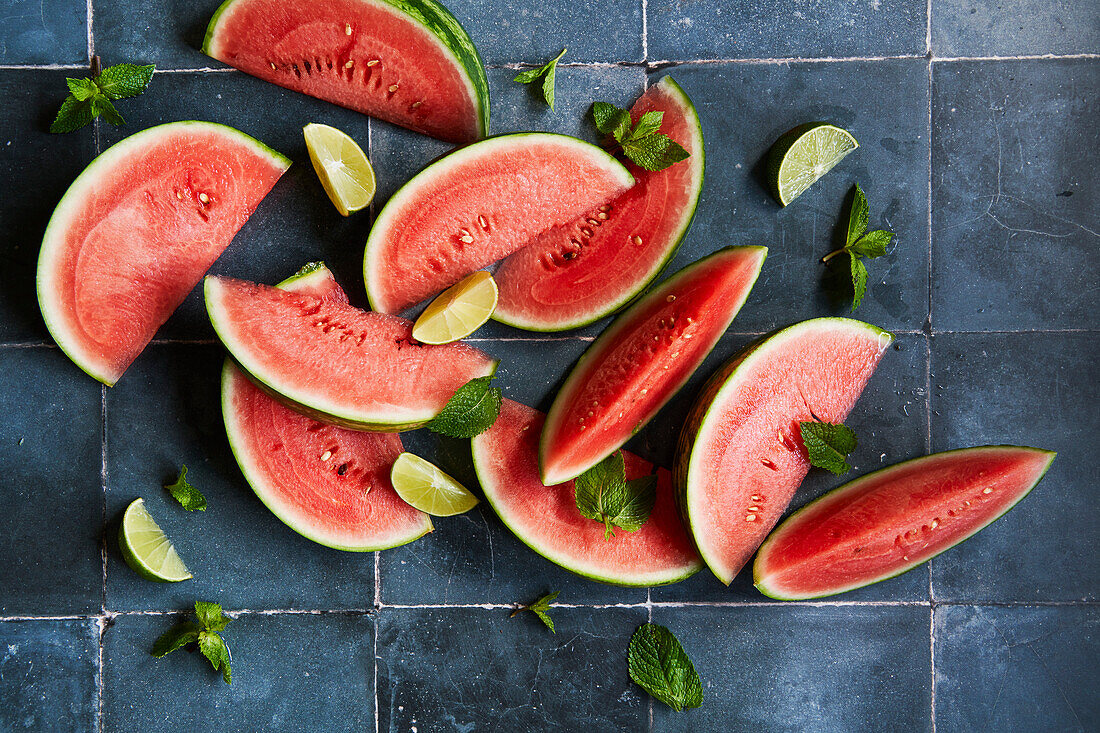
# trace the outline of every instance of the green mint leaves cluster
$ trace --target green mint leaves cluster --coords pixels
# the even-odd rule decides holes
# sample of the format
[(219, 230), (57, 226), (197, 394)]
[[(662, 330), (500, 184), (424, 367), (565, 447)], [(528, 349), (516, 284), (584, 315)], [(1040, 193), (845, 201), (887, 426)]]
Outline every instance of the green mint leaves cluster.
[(186, 478), (188, 469), (183, 464), (179, 477), (175, 483), (164, 486), (186, 511), (205, 511), (207, 507), (207, 501), (202, 493), (188, 482)]
[(191, 644), (197, 644), (198, 649), (211, 663), (215, 671), (221, 670), (225, 683), (232, 684), (231, 657), (228, 647), (220, 634), (232, 620), (223, 614), (221, 606), (216, 603), (197, 601), (195, 605), (196, 621), (188, 621), (174, 626), (157, 639), (150, 652), (154, 657), (161, 658), (172, 652)]
[(113, 104), (114, 100), (136, 96), (144, 92), (153, 75), (154, 65), (119, 64), (104, 69), (90, 78), (77, 79), (67, 78), (69, 95), (64, 101), (50, 128), (51, 133), (67, 133), (84, 127), (94, 119), (102, 116), (106, 121), (116, 126), (124, 124), (124, 120)]
[(613, 526), (628, 532), (637, 532), (648, 520), (656, 499), (656, 475), (649, 475), (628, 481), (625, 477), (625, 465), (621, 450), (605, 459), (575, 479), (575, 498), (577, 507), (582, 515), (605, 525), (605, 539), (609, 540), (614, 537)]
[(632, 636), (628, 650), (628, 666), (631, 679), (658, 700), (668, 705), (678, 712), (684, 709), (701, 707), (703, 692), (700, 678), (693, 664), (680, 643), (668, 628), (660, 625), (648, 623), (640, 626)]
[(836, 475), (842, 475), (853, 468), (847, 461), (847, 456), (857, 448), (857, 439), (855, 433), (845, 425), (823, 422), (813, 421), (800, 423), (801, 437), (812, 466), (825, 469)]
[(551, 632), (556, 633), (553, 621), (549, 615), (550, 604), (556, 599), (561, 591), (554, 591), (539, 598), (531, 604), (522, 606), (518, 608), (509, 615), (513, 618), (524, 611), (529, 611), (535, 614)]
[(845, 237), (845, 246), (825, 256), (822, 261), (826, 263), (836, 256), (847, 253), (850, 259), (850, 266), (853, 289), (853, 300), (852, 311), (858, 308), (866, 292), (869, 274), (861, 258), (873, 259), (883, 256), (894, 234), (890, 231), (882, 230), (867, 231), (869, 222), (869, 207), (862, 188), (857, 184), (854, 189), (853, 199), (846, 226)]
[(605, 102), (596, 102), (593, 106), (593, 116), (599, 132), (612, 138), (625, 156), (641, 168), (651, 171), (662, 170), (691, 156), (685, 149), (665, 134), (658, 132), (665, 112), (651, 111), (644, 113), (633, 127), (630, 112)]
[(450, 437), (463, 439), (472, 438), (486, 431), (492, 426), (499, 414), (503, 400), (500, 388), (490, 386), (492, 376), (472, 379), (456, 391), (440, 413), (427, 423), (426, 427), (434, 432)]
[(564, 47), (559, 55), (541, 67), (524, 71), (514, 77), (514, 81), (525, 84), (530, 84), (541, 77), (543, 79), (542, 88), (543, 97), (547, 105), (553, 110), (555, 102), (555, 90), (556, 68), (558, 63), (568, 50)]

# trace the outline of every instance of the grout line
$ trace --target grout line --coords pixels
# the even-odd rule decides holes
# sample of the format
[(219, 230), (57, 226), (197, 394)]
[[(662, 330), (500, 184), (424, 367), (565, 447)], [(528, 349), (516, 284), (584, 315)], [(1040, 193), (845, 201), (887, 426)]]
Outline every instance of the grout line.
[(644, 62), (648, 62), (648, 0), (641, 0), (642, 24), (642, 54)]
[(1100, 53), (1077, 53), (1075, 54), (1040, 54), (1009, 56), (989, 56), (931, 57), (931, 61), (935, 63), (944, 63), (974, 61), (1012, 61), (1035, 60), (1063, 60), (1086, 59), (1100, 59)]
[(936, 609), (934, 605), (930, 607), (930, 671), (931, 675), (930, 696), (930, 709), (931, 733), (936, 733), (936, 671), (935, 667), (936, 661), (936, 652), (935, 621)]
[(101, 613), (107, 613), (107, 566), (108, 562), (107, 541), (107, 501), (108, 457), (107, 403), (107, 385), (101, 385), (101, 461), (100, 485), (102, 503), (101, 526), (103, 530), (100, 543), (101, 559), (102, 592), (101, 597)]
[[(374, 705), (375, 733), (380, 733), (380, 719), (379, 706), (378, 683), (378, 663), (379, 659), (378, 652), (378, 641), (380, 622), (380, 617), (373, 618), (374, 634), (373, 644), (374, 650), (374, 668), (373, 672), (374, 684)], [(376, 551), (376, 563), (377, 559), (378, 551)]]
[[(648, 732), (652, 733), (654, 729), (654, 702), (652, 696), (648, 696), (647, 718), (648, 724)], [(647, 588), (646, 609), (647, 607), (647, 622), (653, 623), (653, 611), (652, 588)]]
[(96, 677), (97, 703), (96, 730), (101, 731), (105, 730), (104, 720), (105, 716), (104, 703), (105, 684), (104, 647), (105, 635), (107, 627), (107, 621), (105, 617), (101, 616), (96, 619), (98, 635), (98, 655)]
[(381, 551), (375, 551), (374, 566), (374, 600), (373, 602), (374, 608), (379, 609), (382, 607), (381, 594), (380, 560)]
[(927, 0), (926, 7), (926, 36), (925, 40), (926, 44), (926, 54), (930, 59), (932, 55), (932, 0)]
[(164, 69), (158, 68), (154, 70), (154, 75), (159, 74), (192, 73), (223, 73), (238, 72), (238, 69), (231, 67), (198, 67), (196, 68)]
[(88, 71), (90, 62), (87, 64), (18, 64), (4, 65), (0, 64), (0, 71), (19, 70), (37, 70), (41, 71), (56, 70), (77, 70)]
[(93, 0), (86, 0), (87, 45), (88, 65), (89, 67), (92, 63), (95, 54), (95, 48), (93, 30), (94, 13), (93, 6)]

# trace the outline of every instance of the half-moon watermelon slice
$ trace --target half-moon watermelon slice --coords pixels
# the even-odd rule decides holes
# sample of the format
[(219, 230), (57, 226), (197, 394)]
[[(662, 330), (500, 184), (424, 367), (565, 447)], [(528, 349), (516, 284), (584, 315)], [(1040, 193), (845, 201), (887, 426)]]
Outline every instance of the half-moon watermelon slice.
[(128, 137), (99, 155), (72, 184), (56, 208), (46, 230), (38, 260), (37, 286), (39, 303), (46, 325), (62, 350), (86, 373), (112, 386), (214, 262), (289, 165), (288, 159), (234, 128), (212, 123), (190, 121), (159, 125)]
[(859, 321), (842, 318), (818, 318), (799, 323), (776, 333), (728, 362), (708, 383), (693, 406), (681, 435), (676, 471), (681, 507), (703, 560), (723, 583), (730, 583), (781, 516), (811, 467), (801, 440), (800, 421), (844, 422), (893, 337), (888, 332)]
[(481, 58), (467, 33), (447, 9), (434, 0), (226, 0), (209, 22), (202, 52), (261, 79), (451, 142), (468, 143), (483, 137), (488, 130), (489, 110), (488, 84)]
[[(229, 442), (243, 475), (263, 503), (291, 529), (316, 542), (339, 550), (362, 551), (385, 549), (408, 543), (433, 530), (430, 518), (400, 499), (389, 480), (391, 466), (403, 449), (399, 434), (354, 431), (318, 422), (291, 410), (254, 385), (228, 358), (222, 373), (222, 411)], [(282, 289), (311, 294), (326, 300), (347, 303), (347, 297), (324, 265), (317, 262), (278, 286)]]
[[(703, 567), (677, 514), (669, 471), (657, 467), (657, 499), (648, 521), (636, 532), (616, 531), (613, 538), (605, 540), (604, 525), (583, 516), (578, 510), (572, 481), (549, 487), (542, 485), (537, 466), (537, 443), (544, 416), (536, 410), (506, 399), (494, 426), (472, 440), (473, 460), (485, 497), (507, 527), (535, 552), (568, 570), (597, 581), (624, 586), (643, 586), (673, 583), (689, 577)], [(653, 466), (637, 456), (623, 452), (628, 480), (655, 472)]]
[(582, 355), (556, 395), (543, 428), (539, 450), (542, 479), (547, 486), (573, 479), (616, 451), (637, 432), (671, 399), (708, 355), (740, 309), (756, 281), (768, 250), (763, 247), (742, 246), (723, 249), (686, 267), (653, 290), (617, 318)]
[(906, 572), (974, 535), (1012, 508), (1037, 485), (1055, 457), (1055, 452), (1028, 447), (1008, 446), (983, 446), (939, 453), (899, 463), (850, 481), (800, 509), (775, 529), (759, 549), (754, 565), (754, 582), (763, 594), (782, 600), (816, 598), (853, 590)]
[(395, 431), (420, 427), (441, 411), (454, 392), (471, 379), (494, 374), (498, 362), (482, 352), (461, 342), (435, 346), (423, 344), (412, 339), (412, 323), (400, 317), (360, 310), (349, 304), (321, 298), (311, 293), (297, 293), (235, 279), (210, 276), (205, 281), (207, 311), (215, 331), (239, 366), (261, 387), (296, 410), (328, 423), (361, 430)]
[(389, 199), (372, 226), (365, 248), (364, 277), (372, 308), (383, 313), (396, 313), (442, 291), (472, 273), (518, 250), (542, 231), (567, 222), (626, 191), (635, 180), (620, 162), (598, 147), (569, 136), (547, 133), (518, 133), (491, 138), (452, 153), (425, 168)]
[(540, 234), (533, 242), (506, 258), (494, 274), (500, 294), (493, 318), (514, 327), (537, 331), (558, 331), (583, 326), (616, 311), (642, 292), (671, 259), (690, 226), (703, 185), (704, 165), (703, 136), (699, 118), (689, 97), (668, 75), (641, 96), (630, 111), (635, 122), (648, 111), (664, 112), (660, 130), (687, 149), (690, 157), (661, 171), (649, 171), (629, 163), (636, 185), (613, 200), (591, 210), (579, 218)]

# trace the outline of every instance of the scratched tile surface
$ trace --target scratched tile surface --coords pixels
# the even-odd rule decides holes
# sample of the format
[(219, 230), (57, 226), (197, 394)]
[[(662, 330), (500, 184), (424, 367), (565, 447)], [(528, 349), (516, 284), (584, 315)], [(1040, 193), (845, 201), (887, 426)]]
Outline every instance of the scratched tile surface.
[[(872, 224), (897, 233), (887, 256), (870, 263), (869, 293), (855, 316), (893, 331), (897, 338), (848, 421), (860, 435), (852, 476), (935, 450), (990, 443), (1036, 444), (1060, 453), (1046, 479), (1018, 508), (972, 539), (909, 573), (846, 595), (810, 603), (777, 603), (757, 593), (746, 570), (727, 588), (705, 571), (677, 585), (619, 589), (575, 576), (530, 551), (483, 503), (410, 545), (379, 553), (343, 553), (310, 543), (270, 515), (243, 480), (226, 442), (217, 396), (221, 351), (196, 288), (115, 388), (102, 389), (55, 348), (37, 308), (35, 277), (39, 244), (51, 211), (80, 170), (99, 152), (138, 130), (173, 120), (200, 119), (231, 124), (291, 157), (293, 164), (212, 271), (273, 283), (316, 258), (327, 261), (356, 304), (365, 305), (360, 262), (374, 212), (411, 176), (452, 147), (246, 76), (201, 54), (202, 37), (219, 0), (8, 0), (0, 15), (0, 227), (0, 577), (0, 730), (223, 731), (719, 730), (1096, 730), (1098, 540), (1095, 460), (1100, 242), (1097, 198), (1100, 10), (1087, 0), (972, 2), (968, 0), (669, 0), (446, 0), (488, 63), (493, 134), (539, 129), (597, 139), (587, 111), (597, 99), (627, 106), (648, 85), (670, 73), (693, 98), (708, 145), (706, 180), (697, 216), (669, 272), (729, 244), (767, 244), (770, 257), (741, 314), (688, 384), (628, 446), (667, 467), (688, 410), (707, 377), (761, 334), (808, 317), (848, 314), (850, 291), (818, 259), (828, 251), (846, 194), (856, 182), (868, 192)], [(577, 331), (539, 336), (491, 322), (475, 335), (477, 345), (502, 360), (498, 382), (508, 397), (545, 410), (569, 369), (610, 320)], [(775, 137), (796, 124), (820, 118), (851, 129), (861, 148), (787, 209), (775, 205), (763, 186), (763, 158)], [(46, 132), (71, 76), (84, 76), (90, 52), (110, 63), (155, 62), (160, 70), (144, 96), (118, 102), (126, 127), (99, 124), (61, 137)], [(704, 707), (679, 714), (652, 700), (626, 675), (626, 647), (635, 627), (649, 619), (677, 633), (704, 678)], [(380, 189), (371, 211), (345, 219), (329, 204), (310, 166), (300, 131), (310, 121), (344, 129), (370, 152)], [(145, 582), (122, 563), (116, 539), (121, 511), (141, 495), (196, 574), (177, 586)], [(156, 661), (148, 647), (198, 599), (221, 601), (235, 619), (225, 632), (234, 656), (234, 683), (226, 687), (202, 657), (186, 649)], [(479, 492), (467, 443), (414, 430), (402, 441)], [(554, 112), (511, 77), (567, 46)], [(183, 513), (161, 487), (185, 464), (211, 504), (206, 513)], [(554, 635), (530, 613), (508, 618), (514, 605), (558, 589)], [(792, 511), (845, 480), (814, 470), (794, 497)]]

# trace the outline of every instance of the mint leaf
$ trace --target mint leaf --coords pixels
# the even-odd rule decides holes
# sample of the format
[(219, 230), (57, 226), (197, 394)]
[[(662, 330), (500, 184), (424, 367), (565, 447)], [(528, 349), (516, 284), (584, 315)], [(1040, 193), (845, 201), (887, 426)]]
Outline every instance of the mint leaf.
[(543, 77), (542, 91), (544, 100), (553, 110), (555, 102), (555, 90), (556, 68), (558, 63), (568, 50), (564, 47), (557, 57), (540, 67), (522, 72), (513, 79), (517, 82), (527, 84), (537, 80), (540, 76)]
[(160, 658), (174, 651), (198, 640), (199, 634), (202, 628), (199, 624), (193, 621), (189, 621), (177, 625), (171, 628), (163, 634), (155, 641), (150, 653), (156, 658)]
[(220, 604), (210, 602), (198, 601), (195, 604), (196, 616), (205, 629), (215, 632), (221, 632), (230, 623), (231, 619), (223, 614)]
[(65, 133), (74, 131), (83, 127), (92, 122), (93, 118), (92, 110), (90, 101), (81, 101), (70, 95), (63, 103), (49, 129), (51, 133)]
[(522, 606), (513, 611), (509, 618), (513, 618), (517, 615), (525, 611), (529, 611), (533, 613), (548, 627), (551, 632), (556, 633), (553, 621), (549, 615), (550, 604), (556, 599), (561, 591), (555, 591), (545, 595), (528, 605)]
[(853, 191), (853, 199), (844, 230), (846, 245), (822, 257), (822, 263), (827, 263), (839, 255), (846, 253), (850, 256), (850, 270), (853, 288), (853, 300), (852, 311), (858, 308), (866, 292), (869, 274), (865, 265), (860, 260), (861, 256), (873, 259), (885, 255), (887, 247), (894, 234), (885, 230), (867, 231), (869, 219), (869, 207), (865, 196), (860, 186), (856, 184)]
[(94, 79), (95, 85), (110, 99), (126, 98), (136, 96), (144, 92), (152, 78), (155, 65), (137, 65), (125, 63), (112, 66), (105, 69)]
[(886, 249), (893, 236), (893, 233), (885, 230), (876, 230), (867, 233), (850, 246), (849, 251), (868, 258), (872, 259), (880, 257), (886, 254)]
[(219, 634), (232, 621), (223, 614), (221, 606), (216, 603), (197, 601), (195, 605), (195, 613), (198, 620), (185, 622), (170, 629), (157, 639), (150, 652), (152, 656), (159, 658), (191, 643), (197, 643), (199, 649), (211, 663), (216, 671), (221, 669), (225, 683), (231, 683), (231, 655), (227, 646)]
[(678, 712), (686, 708), (696, 708), (701, 706), (703, 698), (701, 681), (690, 659), (679, 642), (669, 629), (658, 624), (647, 623), (638, 627), (631, 639), (628, 650), (628, 666), (631, 679), (658, 700), (668, 705)]
[(472, 438), (488, 430), (493, 424), (499, 414), (502, 402), (502, 393), (499, 387), (490, 387), (491, 375), (471, 380), (457, 390), (437, 416), (427, 423), (426, 427), (434, 432), (454, 438)]
[(836, 475), (841, 475), (851, 470), (851, 465), (847, 463), (847, 457), (857, 446), (857, 439), (855, 433), (845, 425), (815, 421), (800, 422), (801, 436), (811, 465), (827, 470)]
[(208, 631), (201, 631), (198, 640), (200, 651), (210, 661), (215, 671), (222, 671), (223, 679), (227, 684), (231, 684), (232, 675), (231, 670), (231, 657), (227, 646), (222, 638), (216, 633)]
[[(103, 70), (92, 79), (66, 79), (69, 94), (62, 104), (57, 116), (49, 128), (52, 133), (65, 133), (79, 129), (100, 116), (113, 125), (124, 125), (124, 119), (114, 106), (112, 100), (142, 94), (152, 77), (154, 65), (142, 66), (130, 64), (120, 64)], [(93, 71), (99, 67), (98, 55), (93, 61)]]
[(638, 138), (632, 138), (622, 143), (622, 148), (625, 155), (637, 165), (645, 170), (654, 171), (662, 170), (689, 157), (689, 153), (684, 148), (667, 136), (661, 133), (652, 133), (646, 136)]
[(856, 184), (854, 190), (852, 204), (849, 213), (845, 241), (846, 246), (851, 246), (866, 232), (869, 220), (869, 207), (865, 196), (860, 186)]
[(612, 136), (617, 142), (621, 142), (629, 133), (631, 129), (631, 120), (629, 112), (606, 102), (595, 102), (593, 106), (593, 115), (597, 129), (602, 134)]
[(633, 140), (639, 140), (658, 131), (662, 122), (664, 113), (663, 111), (650, 111), (643, 114), (631, 132), (629, 137)]
[(611, 519), (612, 523), (624, 530), (630, 532), (635, 532), (641, 529), (649, 517), (655, 504), (657, 477), (653, 475), (648, 475), (626, 482), (625, 498), (618, 511)]
[(658, 132), (664, 113), (660, 111), (652, 111), (644, 113), (632, 129), (630, 113), (605, 102), (596, 102), (593, 106), (593, 115), (598, 130), (603, 134), (612, 137), (618, 144), (623, 154), (641, 168), (652, 171), (662, 170), (691, 156), (684, 148), (666, 135)]
[(853, 312), (861, 303), (866, 291), (869, 274), (865, 266), (855, 253), (850, 253), (850, 258), (851, 274), (853, 286), (853, 303), (851, 309)]
[(207, 507), (207, 502), (203, 494), (186, 480), (188, 468), (184, 465), (176, 482), (165, 487), (186, 511), (205, 511)]
[(621, 451), (611, 455), (576, 478), (574, 485), (576, 505), (582, 516), (605, 524), (605, 539), (609, 540), (614, 537), (613, 526), (629, 532), (637, 532), (648, 519), (656, 499), (656, 476), (647, 476), (627, 482), (625, 478), (625, 464)]
[(84, 101), (90, 99), (101, 92), (99, 88), (91, 79), (79, 79), (67, 78), (66, 81), (72, 97), (79, 101)]
[(115, 126), (120, 126), (124, 124), (124, 118), (118, 113), (110, 99), (101, 94), (91, 98), (92, 112), (93, 117), (103, 116), (106, 121)]

